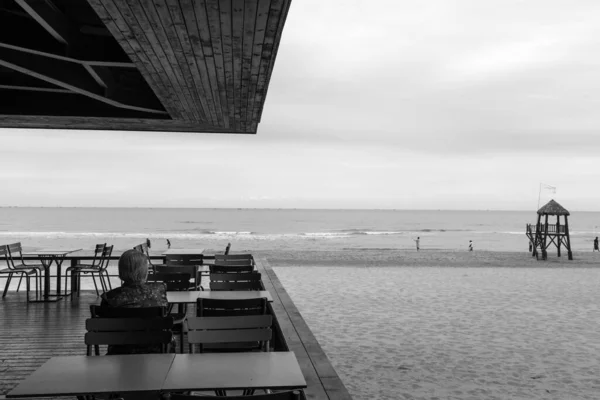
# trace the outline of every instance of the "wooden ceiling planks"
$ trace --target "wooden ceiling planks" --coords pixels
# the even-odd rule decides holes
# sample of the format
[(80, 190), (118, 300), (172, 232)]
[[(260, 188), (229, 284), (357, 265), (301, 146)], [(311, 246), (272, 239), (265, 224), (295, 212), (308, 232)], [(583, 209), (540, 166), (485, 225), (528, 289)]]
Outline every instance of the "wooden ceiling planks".
[[(136, 54), (132, 61), (148, 71), (145, 76), (157, 95), (173, 118), (210, 124), (216, 128), (239, 132), (255, 133), (261, 116), (277, 49), (291, 0), (89, 0), (104, 21), (108, 18), (104, 10), (109, 10), (111, 18), (118, 18), (117, 9), (128, 27), (122, 27), (117, 24), (107, 24), (108, 29), (125, 48), (133, 49)], [(156, 77), (151, 70), (155, 70), (164, 77)], [(113, 32), (116, 25), (120, 32)], [(179, 111), (172, 113), (173, 108)]]
[[(255, 133), (262, 114), (267, 90), (283, 28), (291, 0), (74, 0), (90, 6), (137, 69), (166, 111), (165, 120), (158, 123), (149, 116), (147, 124), (136, 118), (121, 119), (106, 118), (106, 129), (124, 129), (129, 122), (134, 130), (155, 130), (149, 126), (156, 123), (162, 131), (172, 123), (173, 130), (182, 129), (190, 132), (197, 125), (197, 132)], [(24, 115), (21, 119), (23, 126), (38, 126), (46, 123), (51, 128), (79, 127), (85, 129), (102, 128), (98, 117), (87, 122), (74, 118), (74, 123), (61, 126), (65, 121), (65, 115)], [(0, 114), (0, 126), (15, 125), (21, 116), (12, 114), (8, 118)]]

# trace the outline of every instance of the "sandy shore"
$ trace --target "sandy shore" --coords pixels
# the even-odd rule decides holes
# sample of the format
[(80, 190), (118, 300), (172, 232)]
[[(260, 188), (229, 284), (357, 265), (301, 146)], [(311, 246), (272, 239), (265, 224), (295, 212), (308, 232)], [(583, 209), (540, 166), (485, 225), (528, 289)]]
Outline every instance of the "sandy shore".
[(600, 389), (600, 308), (600, 271), (597, 267), (600, 254), (577, 254), (575, 260), (557, 259), (554, 254), (547, 262), (537, 261), (526, 253), (408, 251), (351, 253), (333, 252), (274, 255), (268, 259), (355, 399), (596, 399)]
[(600, 267), (600, 253), (584, 252), (574, 254), (574, 260), (568, 260), (565, 253), (559, 259), (555, 253), (550, 253), (546, 261), (537, 260), (526, 252), (461, 251), (435, 250), (388, 250), (384, 251), (372, 250), (347, 250), (345, 251), (312, 251), (308, 252), (288, 251), (254, 252), (255, 254), (267, 257), (272, 266), (366, 266), (370, 267), (385, 266), (437, 266), (460, 267), (528, 267), (556, 268), (569, 267), (592, 268)]

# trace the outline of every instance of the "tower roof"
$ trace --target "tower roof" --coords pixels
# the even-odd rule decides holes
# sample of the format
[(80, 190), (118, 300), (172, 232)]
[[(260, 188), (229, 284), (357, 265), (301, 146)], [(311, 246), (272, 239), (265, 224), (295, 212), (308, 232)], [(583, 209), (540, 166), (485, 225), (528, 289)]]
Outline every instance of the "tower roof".
[(569, 211), (567, 210), (554, 200), (552, 198), (547, 204), (540, 208), (537, 212), (537, 214), (542, 215), (562, 215), (566, 216), (570, 215)]

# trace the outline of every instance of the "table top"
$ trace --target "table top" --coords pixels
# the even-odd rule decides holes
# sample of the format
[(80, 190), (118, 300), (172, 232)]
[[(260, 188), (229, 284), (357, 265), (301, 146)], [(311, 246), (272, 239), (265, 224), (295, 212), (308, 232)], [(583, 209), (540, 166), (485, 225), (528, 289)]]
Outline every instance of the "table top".
[(76, 252), (81, 250), (83, 249), (43, 249), (41, 250), (24, 252), (23, 255), (39, 255), (58, 256), (65, 255)]
[(203, 255), (204, 249), (202, 248), (182, 248), (180, 249), (169, 249), (162, 253), (162, 255)]
[(272, 297), (269, 291), (210, 291), (167, 291), (167, 296), (168, 302), (173, 304), (186, 303), (196, 303), (197, 298), (214, 299), (231, 299), (235, 300), (240, 299), (250, 299), (266, 297), (269, 303), (273, 301)]
[(165, 381), (163, 385), (163, 391), (176, 390), (210, 390), (225, 389), (236, 390), (248, 388), (261, 389), (294, 389), (305, 388), (307, 385), (294, 353), (290, 352), (250, 352), (246, 353), (215, 353), (193, 354), (177, 354)]
[(157, 391), (162, 389), (163, 383), (176, 354), (141, 354), (139, 355), (82, 356), (73, 356), (53, 357), (6, 395), (7, 398), (30, 397), (63, 396), (86, 394), (141, 391)]

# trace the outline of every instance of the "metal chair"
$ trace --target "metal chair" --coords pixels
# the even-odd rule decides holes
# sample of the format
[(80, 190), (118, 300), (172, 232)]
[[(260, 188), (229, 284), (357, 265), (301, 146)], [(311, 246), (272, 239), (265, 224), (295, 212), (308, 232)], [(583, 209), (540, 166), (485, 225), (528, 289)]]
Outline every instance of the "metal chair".
[(261, 279), (261, 274), (257, 272), (253, 272), (249, 273), (211, 273), (210, 276), (211, 281), (210, 286), (211, 290), (264, 290)]
[(167, 352), (172, 341), (173, 317), (153, 317), (109, 318), (97, 317), (86, 320), (86, 332), (84, 340), (87, 347), (87, 355), (91, 356), (93, 346), (95, 355), (99, 355), (99, 345), (108, 345), (108, 354), (121, 354)]
[[(77, 285), (79, 282), (79, 275), (77, 270), (84, 269), (99, 269), (102, 263), (102, 255), (107, 243), (103, 243), (99, 244), (96, 244), (93, 258), (90, 263), (80, 263), (73, 265), (69, 267), (65, 270), (65, 296), (68, 295), (67, 290), (67, 280), (70, 274), (71, 275), (71, 279), (76, 278)], [(77, 286), (78, 291), (80, 286)], [(73, 291), (69, 294), (72, 295)]]
[[(297, 390), (293, 391), (288, 391), (264, 394), (260, 394), (247, 396), (248, 395), (234, 396), (227, 396), (227, 400), (298, 400), (305, 399), (301, 391)], [(214, 400), (216, 396), (192, 395), (176, 394), (174, 393), (170, 395), (170, 400)]]
[(35, 281), (35, 288), (36, 298), (37, 298), (42, 287), (42, 283), (41, 279), (44, 268), (43, 265), (35, 265), (15, 264), (15, 263), (10, 250), (10, 246), (13, 246), (16, 252), (21, 252), (20, 243), (19, 243), (17, 248), (16, 244), (12, 245), (7, 245), (0, 246), (0, 257), (4, 257), (7, 267), (1, 270), (0, 271), (0, 275), (8, 275), (2, 297), (4, 298), (6, 295), (13, 275), (18, 274), (20, 275), (19, 283), (17, 288), (17, 292), (19, 291), (22, 278), (26, 276), (26, 283), (27, 301), (30, 302), (30, 278), (33, 274)]
[(231, 316), (258, 315), (265, 315), (267, 312), (267, 306), (268, 302), (267, 298), (243, 299), (213, 299), (197, 298), (197, 317), (204, 317)]
[[(114, 246), (105, 246), (102, 251), (98, 265), (91, 267), (84, 267), (73, 269), (72, 272), (76, 275), (77, 283), (77, 287), (80, 288), (80, 285), (82, 274), (90, 274), (92, 278), (97, 295), (100, 296), (100, 295), (96, 281), (96, 274), (98, 277), (103, 293), (112, 288), (107, 270)], [(105, 274), (108, 282), (105, 282)]]

